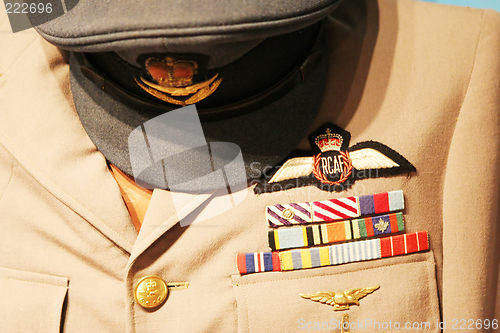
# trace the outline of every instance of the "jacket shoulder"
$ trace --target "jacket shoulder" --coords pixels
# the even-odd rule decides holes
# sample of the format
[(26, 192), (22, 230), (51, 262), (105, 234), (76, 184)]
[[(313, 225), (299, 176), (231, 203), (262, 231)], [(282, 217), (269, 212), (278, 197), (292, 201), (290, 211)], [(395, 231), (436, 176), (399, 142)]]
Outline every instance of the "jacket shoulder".
[(4, 74), (16, 61), (21, 54), (28, 49), (28, 48), (32, 43), (41, 38), (35, 31), (33, 28), (22, 32), (14, 33), (13, 34), (8, 16), (3, 6), (0, 6), (0, 74)]
[[(487, 22), (492, 21), (498, 22), (500, 18), (500, 13), (493, 10), (441, 4), (423, 1), (405, 0), (394, 0), (397, 11), (399, 29), (403, 30), (412, 28), (417, 33), (422, 33), (427, 38), (431, 40), (438, 39), (446, 44), (451, 45), (458, 43), (462, 44), (466, 42), (479, 39), (484, 29), (489, 29)], [(386, 6), (385, 0), (381, 0), (381, 6)], [(496, 34), (500, 33), (497, 24)]]

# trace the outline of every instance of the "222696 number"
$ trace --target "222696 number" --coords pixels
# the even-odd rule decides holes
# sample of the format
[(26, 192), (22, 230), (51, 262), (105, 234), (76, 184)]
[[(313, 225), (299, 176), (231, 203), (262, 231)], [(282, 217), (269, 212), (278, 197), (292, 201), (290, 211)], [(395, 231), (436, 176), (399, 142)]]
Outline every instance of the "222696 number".
[(53, 8), (51, 3), (48, 3), (44, 5), (43, 3), (39, 3), (37, 4), (33, 3), (29, 4), (25, 3), (19, 4), (21, 3), (5, 3), (6, 11), (9, 14), (13, 14), (22, 13), (26, 14), (30, 13), (34, 14), (35, 13), (41, 13), (39, 14), (46, 13), (52, 13)]
[(457, 319), (453, 319), (452, 322), (452, 328), (453, 330), (460, 329), (460, 330), (464, 329), (470, 329), (468, 330), (477, 329), (488, 329), (492, 328), (494, 329), (498, 329), (499, 325), (498, 320), (496, 319), (491, 320), (487, 319), (481, 320), (482, 319), (475, 320), (471, 319), (467, 320), (463, 319), (459, 320)]

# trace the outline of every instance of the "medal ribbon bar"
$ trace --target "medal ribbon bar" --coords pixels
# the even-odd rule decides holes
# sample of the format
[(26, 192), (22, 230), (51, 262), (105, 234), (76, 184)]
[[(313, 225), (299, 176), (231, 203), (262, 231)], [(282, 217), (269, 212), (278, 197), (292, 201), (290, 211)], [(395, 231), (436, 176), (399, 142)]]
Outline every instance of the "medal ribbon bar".
[(356, 219), (338, 222), (323, 224), (317, 224), (304, 226), (274, 229), (268, 231), (269, 245), (272, 251), (287, 249), (321, 245), (341, 242), (356, 239), (360, 239), (382, 235), (387, 235), (399, 232), (404, 231), (404, 222), (402, 212)]
[(237, 265), (240, 274), (275, 271), (285, 271), (328, 266), (361, 261), (377, 259), (425, 251), (429, 249), (429, 242), (427, 230), (417, 232), (386, 237), (353, 242), (326, 246), (275, 252), (243, 253), (237, 254)]
[(271, 227), (276, 228), (282, 226), (289, 226), (293, 225), (344, 220), (358, 217), (399, 211), (404, 209), (404, 202), (403, 191), (395, 191), (357, 197), (355, 196), (343, 198), (301, 203), (280, 204), (266, 207), (266, 215), (268, 223)]

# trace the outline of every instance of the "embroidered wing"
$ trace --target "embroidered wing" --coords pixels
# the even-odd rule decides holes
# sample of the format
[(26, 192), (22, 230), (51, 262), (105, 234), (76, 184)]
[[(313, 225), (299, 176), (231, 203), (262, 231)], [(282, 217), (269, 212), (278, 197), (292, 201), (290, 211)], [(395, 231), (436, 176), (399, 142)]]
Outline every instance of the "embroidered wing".
[(336, 292), (318, 292), (314, 294), (300, 294), (301, 297), (322, 303), (330, 305), (335, 303), (334, 299), (335, 293)]
[(415, 172), (416, 168), (406, 159), (396, 151), (381, 143), (373, 141), (365, 141), (354, 145), (348, 149), (353, 166), (358, 172), (354, 173), (356, 179), (384, 177), (406, 173)]
[(344, 292), (347, 298), (352, 299), (357, 301), (358, 300), (364, 297), (369, 294), (373, 293), (376, 290), (380, 288), (380, 286), (371, 286), (373, 287), (351, 289)]
[(269, 181), (269, 183), (273, 183), (291, 179), (307, 176), (311, 174), (313, 170), (313, 159), (312, 155), (307, 157), (298, 157), (287, 160), (281, 167), (273, 176)]
[(398, 167), (401, 166), (385, 155), (378, 151), (372, 148), (365, 148), (363, 149), (357, 150), (350, 153), (350, 156), (352, 160), (353, 166), (355, 168), (358, 170), (371, 169), (381, 169)]

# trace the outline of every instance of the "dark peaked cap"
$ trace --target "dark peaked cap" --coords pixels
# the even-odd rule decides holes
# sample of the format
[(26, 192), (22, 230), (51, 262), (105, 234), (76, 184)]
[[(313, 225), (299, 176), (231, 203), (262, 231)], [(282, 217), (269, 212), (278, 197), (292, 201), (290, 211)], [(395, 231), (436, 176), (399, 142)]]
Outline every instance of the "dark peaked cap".
[(143, 2), (132, 0), (115, 0), (111, 1), (93, 0), (66, 0), (67, 7), (71, 9), (65, 15), (38, 26), (40, 17), (35, 14), (29, 17), (33, 24), (37, 26), (37, 30), (46, 40), (63, 49), (78, 52), (103, 52), (110, 51), (127, 53), (131, 49), (141, 49), (146, 52), (199, 53), (189, 50), (221, 44), (252, 42), (255, 47), (255, 41), (301, 29), (320, 20), (330, 13), (341, 0), (251, 0), (245, 1), (223, 0), (214, 1), (198, 0), (150, 0)]
[[(102, 87), (114, 85), (105, 69), (118, 66), (105, 66), (103, 74), (97, 70), (103, 65), (99, 54), (113, 53), (134, 69), (141, 69), (140, 56), (146, 54), (201, 54), (209, 58), (206, 69), (225, 74), (221, 86), (235, 80), (241, 84), (251, 80), (238, 79), (238, 69), (250, 64), (262, 63), (263, 71), (252, 71), (257, 78), (252, 82), (259, 82), (258, 76), (266, 77), (266, 54), (273, 54), (272, 44), (278, 49), (282, 42), (290, 43), (294, 33), (326, 30), (309, 28), (324, 18), (339, 4), (341, 0), (291, 1), (247, 1), (237, 2), (228, 0), (208, 2), (199, 0), (191, 1), (96, 1), (82, 0), (64, 15), (35, 28), (48, 41), (63, 49), (77, 52), (70, 62), (72, 90), (76, 108), (85, 129), (94, 143), (110, 162), (132, 176), (127, 140), (133, 129), (145, 122), (178, 106), (145, 98), (139, 105), (130, 102), (139, 96), (119, 84), (115, 85), (127, 98), (119, 98)], [(231, 142), (237, 144), (242, 150), (248, 181), (265, 169), (271, 167), (283, 160), (306, 134), (319, 108), (326, 79), (328, 57), (316, 57), (317, 53), (327, 53), (327, 45), (321, 42), (318, 32), (305, 51), (306, 57), (302, 54), (291, 55), (299, 60), (276, 85), (293, 78), (293, 90), (282, 89), (274, 100), (260, 103), (239, 115), (214, 119), (204, 118), (204, 112), (198, 108), (207, 142)], [(186, 169), (186, 160), (172, 161), (172, 167), (188, 173), (188, 179), (202, 176), (196, 166), (198, 162), (202, 164), (204, 159), (190, 156), (190, 169)], [(91, 76), (88, 71), (81, 72), (90, 63), (84, 59), (98, 61)], [(161, 188), (164, 180), (157, 181), (152, 176), (142, 181)], [(213, 184), (206, 184), (201, 188), (187, 188), (182, 190), (201, 191), (214, 189)], [(78, 54), (98, 52), (83, 58)], [(295, 86), (298, 77), (304, 81)], [(221, 163), (230, 163), (231, 156)], [(209, 97), (201, 103), (210, 104)], [(307, 57), (308, 52), (312, 52), (315, 56)], [(261, 57), (252, 59), (253, 54)], [(308, 73), (315, 66), (315, 72)], [(273, 85), (265, 91), (273, 90)], [(36, 18), (31, 19), (36, 25)]]

